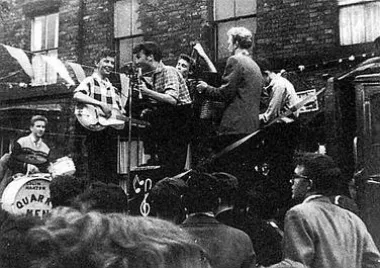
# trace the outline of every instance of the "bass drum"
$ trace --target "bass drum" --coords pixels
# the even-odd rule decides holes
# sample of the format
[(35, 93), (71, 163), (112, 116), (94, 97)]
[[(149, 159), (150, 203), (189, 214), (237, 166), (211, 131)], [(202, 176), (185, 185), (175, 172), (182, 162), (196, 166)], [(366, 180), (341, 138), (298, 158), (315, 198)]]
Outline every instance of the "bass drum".
[(47, 173), (39, 173), (35, 174), (31, 174), (27, 176), (23, 174), (17, 174), (12, 177), (13, 181), (6, 186), (1, 199), (2, 208), (12, 214), (19, 215), (29, 215), (41, 217), (49, 213), (52, 207), (50, 199), (50, 191), (49, 187), (51, 180), (51, 175)]

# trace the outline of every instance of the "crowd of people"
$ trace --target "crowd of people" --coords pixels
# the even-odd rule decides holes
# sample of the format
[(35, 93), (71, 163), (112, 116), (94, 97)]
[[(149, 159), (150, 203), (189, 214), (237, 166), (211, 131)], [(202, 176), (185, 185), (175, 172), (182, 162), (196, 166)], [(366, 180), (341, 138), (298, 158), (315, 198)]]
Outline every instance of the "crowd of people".
[[(164, 65), (161, 48), (154, 42), (144, 42), (133, 48), (136, 64), (152, 75), (139, 83), (138, 90), (150, 102), (138, 118), (149, 122), (143, 134), (145, 150), (152, 156), (148, 165), (164, 165), (168, 176), (154, 184), (146, 201), (153, 207), (148, 217), (132, 215), (129, 205), (131, 201), (118, 184), (116, 130), (99, 122), (84, 130), (83, 121), (75, 129), (86, 136), (89, 172), (85, 179), (78, 175), (54, 176), (50, 184), (50, 198), (53, 208), (50, 214), (42, 219), (28, 216), (17, 216), (0, 209), (0, 267), (61, 267), (121, 268), (134, 267), (210, 267), (217, 268), (252, 267), (302, 267), (321, 268), (380, 267), (380, 254), (359, 213), (354, 201), (348, 195), (341, 171), (330, 156), (314, 153), (294, 154), (297, 145), (298, 113), (292, 109), (299, 100), (292, 84), (275, 72), (275, 67), (266, 59), (253, 60), (250, 52), (253, 42), (252, 32), (243, 27), (234, 27), (227, 31), (229, 56), (219, 86), (189, 76), (196, 59), (185, 55), (180, 56), (176, 67)], [(125, 113), (123, 95), (110, 83), (109, 76), (114, 69), (115, 55), (106, 51), (99, 54), (93, 74), (82, 81), (74, 91), (73, 99), (83, 107), (95, 107), (95, 118), (116, 119), (115, 112)], [(32, 117), (30, 126), (31, 134), (17, 141), (8, 159), (0, 161), (0, 173), (41, 172), (48, 162), (50, 148), (41, 140), (48, 120), (42, 116)], [(203, 115), (204, 104), (221, 103), (223, 108), (215, 129), (215, 120)], [(207, 65), (208, 71), (215, 73), (215, 68), (200, 45), (196, 44), (194, 48)], [(174, 176), (182, 171), (191, 157), (192, 170), (181, 176)], [(31, 164), (29, 156), (33, 156), (38, 165)], [(286, 111), (293, 111), (286, 117), (280, 117)], [(1, 187), (6, 187), (7, 180), (3, 179)]]
[(237, 177), (224, 172), (207, 173), (193, 171), (179, 178), (165, 178), (156, 183), (151, 191), (148, 202), (152, 205), (153, 213), (146, 217), (131, 215), (128, 206), (128, 198), (119, 186), (98, 181), (88, 184), (86, 180), (70, 175), (59, 176), (53, 179), (50, 185), (51, 200), (53, 208), (50, 214), (43, 218), (12, 215), (5, 210), (0, 210), (0, 267), (63, 267), (113, 267), (117, 268), (138, 267), (268, 267), (272, 268), (287, 267), (311, 267), (315, 268), (330, 267), (380, 267), (380, 254), (363, 221), (343, 203), (336, 202), (340, 196), (341, 172), (330, 156), (314, 153), (304, 153), (296, 159), (292, 182), (292, 198), (298, 203), (287, 211), (282, 228), (273, 218), (265, 196), (252, 191), (244, 206), (237, 202), (241, 189)]

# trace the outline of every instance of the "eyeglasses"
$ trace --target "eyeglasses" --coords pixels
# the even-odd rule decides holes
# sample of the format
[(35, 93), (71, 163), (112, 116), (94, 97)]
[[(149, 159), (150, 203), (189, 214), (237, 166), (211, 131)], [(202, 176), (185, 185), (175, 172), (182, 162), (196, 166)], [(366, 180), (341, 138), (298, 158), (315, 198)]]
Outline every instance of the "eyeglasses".
[(290, 183), (294, 183), (295, 179), (303, 179), (310, 180), (308, 176), (303, 175), (294, 173), (292, 176), (291, 180), (290, 178)]

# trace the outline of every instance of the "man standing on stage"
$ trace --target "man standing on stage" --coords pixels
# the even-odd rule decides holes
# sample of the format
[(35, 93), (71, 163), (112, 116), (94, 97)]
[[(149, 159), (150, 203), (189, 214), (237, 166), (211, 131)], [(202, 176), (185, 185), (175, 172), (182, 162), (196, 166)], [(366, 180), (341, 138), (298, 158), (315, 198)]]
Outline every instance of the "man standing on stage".
[(139, 86), (142, 93), (151, 99), (153, 112), (152, 114), (151, 127), (146, 129), (145, 138), (145, 142), (155, 142), (156, 156), (152, 155), (155, 164), (164, 165), (171, 174), (177, 174), (183, 170), (185, 165), (187, 146), (189, 139), (189, 121), (191, 117), (191, 98), (185, 80), (175, 67), (165, 65), (162, 61), (162, 52), (159, 46), (154, 42), (145, 42), (136, 46), (132, 51), (136, 56), (136, 63), (141, 66), (150, 68), (153, 72), (152, 79), (152, 89), (148, 88), (144, 82)]
[(22, 137), (16, 141), (13, 147), (9, 164), (9, 168), (10, 168), (13, 174), (20, 173), (26, 174), (28, 170), (30, 173), (43, 172), (47, 172), (48, 162), (48, 157), (50, 152), (50, 148), (46, 145), (42, 139), (45, 132), (48, 121), (46, 117), (41, 115), (36, 115), (31, 118), (30, 123), (30, 130), (31, 132), (28, 136)]
[[(103, 112), (106, 118), (110, 117), (113, 109), (123, 112), (121, 105), (121, 98), (120, 93), (111, 83), (108, 78), (111, 72), (114, 71), (115, 63), (115, 53), (109, 50), (105, 50), (100, 52), (100, 54), (95, 62), (96, 67), (93, 74), (82, 81), (80, 85), (75, 89), (73, 99), (80, 103), (97, 107)], [(117, 131), (110, 127), (100, 131), (84, 131), (87, 137), (85, 142), (88, 154), (88, 168), (90, 180), (98, 180), (107, 183), (117, 183)]]
[[(219, 127), (216, 140), (213, 142), (214, 151), (218, 152), (228, 145), (253, 132), (259, 128), (259, 115), (260, 97), (263, 85), (263, 78), (259, 68), (255, 61), (251, 58), (250, 52), (253, 42), (253, 37), (251, 32), (247, 29), (243, 27), (233, 27), (227, 32), (228, 40), (228, 46), (229, 52), (233, 55), (228, 58), (222, 79), (222, 86), (218, 88), (213, 87), (202, 81), (198, 83), (197, 90), (207, 98), (220, 101), (225, 102), (225, 107)], [(255, 154), (250, 146), (246, 144), (236, 149), (230, 154), (219, 160), (214, 169), (217, 171), (224, 171), (232, 174), (239, 178), (251, 178), (252, 171), (246, 169), (246, 167), (253, 167), (253, 158)], [(245, 174), (238, 174), (235, 172), (241, 172)], [(251, 146), (255, 143), (252, 141)]]

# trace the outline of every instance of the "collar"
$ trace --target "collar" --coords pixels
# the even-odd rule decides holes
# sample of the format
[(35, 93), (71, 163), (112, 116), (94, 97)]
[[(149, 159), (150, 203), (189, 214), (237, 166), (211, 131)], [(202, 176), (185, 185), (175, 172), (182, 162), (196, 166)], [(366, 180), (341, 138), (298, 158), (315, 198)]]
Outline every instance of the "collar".
[(224, 212), (228, 211), (232, 211), (233, 209), (234, 208), (230, 206), (226, 206), (224, 207), (219, 210), (217, 210), (219, 211), (215, 213), (215, 217), (216, 216)]
[(106, 77), (102, 79), (100, 75), (96, 72), (95, 71), (92, 75), (93, 78), (101, 82), (106, 84), (110, 84), (110, 82), (108, 78)]
[(305, 200), (301, 203), (306, 203), (319, 198), (324, 196), (320, 194), (314, 194), (312, 195), (311, 195), (304, 199)]
[(160, 61), (157, 67), (154, 71), (154, 74), (162, 72), (165, 66), (165, 64), (161, 61)]
[(35, 138), (33, 134), (31, 133), (30, 132), (29, 137), (32, 142), (32, 143), (37, 145), (41, 144), (42, 140), (42, 138), (40, 139)]
[(240, 49), (234, 53), (236, 54), (234, 55), (238, 55), (249, 56), (250, 55), (249, 51), (246, 49)]
[(195, 212), (197, 213), (193, 213), (189, 214), (189, 217), (198, 216), (205, 216), (214, 218), (215, 216), (213, 212)]
[(274, 74), (274, 76), (271, 80), (270, 85), (269, 83), (268, 88), (273, 86), (276, 81), (277, 80), (282, 77), (280, 74)]

